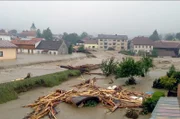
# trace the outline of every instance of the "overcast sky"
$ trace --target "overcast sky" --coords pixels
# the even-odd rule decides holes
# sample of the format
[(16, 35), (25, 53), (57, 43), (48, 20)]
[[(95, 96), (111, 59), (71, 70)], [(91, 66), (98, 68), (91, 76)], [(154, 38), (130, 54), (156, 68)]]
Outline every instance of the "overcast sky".
[(180, 32), (180, 1), (158, 1), (160, 2), (150, 1), (147, 2), (143, 1), (127, 1), (129, 2), (121, 1), (66, 1), (38, 1), (40, 2), (32, 1), (28, 2), (22, 1), (10, 1), (6, 2), (4, 1), (0, 1), (0, 28), (7, 29), (16, 29), (19, 31), (27, 29), (31, 26), (32, 22), (34, 22), (37, 28), (42, 29), (40, 30), (50, 27), (53, 33), (61, 33), (66, 32), (70, 33), (73, 32), (80, 33), (84, 31), (88, 32), (90, 34), (96, 35), (101, 33), (110, 34), (127, 34), (130, 38), (138, 35), (150, 35), (156, 28), (159, 33)]

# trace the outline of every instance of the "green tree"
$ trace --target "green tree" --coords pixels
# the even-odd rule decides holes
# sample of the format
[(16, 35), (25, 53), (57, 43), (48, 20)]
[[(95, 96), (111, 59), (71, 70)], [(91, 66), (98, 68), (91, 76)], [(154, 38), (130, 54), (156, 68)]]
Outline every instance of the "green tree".
[(175, 39), (175, 35), (173, 34), (168, 34), (165, 36), (165, 40), (170, 40), (170, 41)]
[(42, 38), (42, 35), (40, 29), (38, 29), (36, 35), (37, 38)]
[(180, 32), (178, 33), (176, 33), (176, 37), (179, 41), (180, 39)]
[(53, 40), (52, 33), (49, 27), (45, 30), (43, 30), (43, 36), (42, 34), (43, 38), (45, 38), (47, 40)]
[(148, 38), (154, 41), (160, 40), (157, 30), (155, 30), (151, 36)]
[(71, 54), (72, 54), (73, 50), (72, 44), (71, 44), (68, 49), (68, 53)]
[(84, 32), (80, 35), (80, 39), (82, 39), (88, 36), (88, 33)]
[(72, 44), (76, 44), (77, 41), (81, 39), (80, 38), (77, 33), (69, 33), (71, 34), (64, 33), (63, 35), (63, 39), (67, 41)]
[(102, 62), (100, 66), (101, 69), (104, 75), (105, 74), (107, 76), (108, 76), (115, 73), (117, 65), (117, 63), (119, 62), (115, 61), (114, 57), (112, 57), (110, 58), (102, 61)]
[(158, 55), (157, 49), (153, 49), (151, 52), (151, 56), (153, 57), (157, 57)]

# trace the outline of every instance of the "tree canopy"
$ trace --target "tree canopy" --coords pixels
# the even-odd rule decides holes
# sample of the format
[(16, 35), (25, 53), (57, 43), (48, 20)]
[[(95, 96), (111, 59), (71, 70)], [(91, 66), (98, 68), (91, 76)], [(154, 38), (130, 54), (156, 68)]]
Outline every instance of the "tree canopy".
[(38, 38), (42, 38), (42, 35), (40, 29), (38, 29), (36, 33), (36, 37)]
[(176, 33), (176, 37), (179, 41), (180, 39), (180, 32), (178, 33)]
[(174, 40), (175, 39), (175, 35), (173, 34), (168, 34), (165, 36), (165, 40)]
[(159, 35), (157, 31), (156, 29), (151, 36), (148, 38), (154, 41), (160, 40)]
[(47, 40), (53, 40), (53, 36), (51, 35), (53, 35), (49, 27), (45, 30), (43, 30), (43, 32), (42, 37), (46, 39)]
[(88, 33), (84, 32), (80, 35), (80, 39), (82, 39), (88, 36)]

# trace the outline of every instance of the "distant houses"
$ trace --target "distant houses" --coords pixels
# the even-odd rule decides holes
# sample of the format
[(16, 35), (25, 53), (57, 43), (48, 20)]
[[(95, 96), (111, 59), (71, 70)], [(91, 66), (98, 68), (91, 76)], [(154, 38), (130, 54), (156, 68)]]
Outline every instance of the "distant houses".
[(85, 41), (84, 42), (84, 48), (86, 49), (93, 50), (97, 50), (98, 48), (98, 41), (96, 40), (87, 40)]
[(16, 50), (17, 46), (8, 41), (2, 40), (0, 40), (0, 60), (3, 60), (16, 59), (17, 55), (17, 54)]

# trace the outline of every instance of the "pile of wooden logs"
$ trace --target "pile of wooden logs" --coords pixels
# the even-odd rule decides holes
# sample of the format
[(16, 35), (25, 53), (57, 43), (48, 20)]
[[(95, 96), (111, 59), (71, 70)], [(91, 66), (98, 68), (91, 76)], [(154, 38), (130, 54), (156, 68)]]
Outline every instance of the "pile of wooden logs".
[(75, 66), (74, 67), (69, 65), (67, 66), (62, 65), (59, 67), (64, 68), (71, 70), (80, 70), (82, 74), (83, 73), (86, 73), (90, 71), (91, 70), (99, 69), (100, 68), (100, 64), (85, 64), (87, 65)]
[[(105, 107), (106, 107), (111, 111), (113, 112), (114, 111), (118, 108), (123, 108), (130, 107), (134, 108), (137, 107), (141, 107), (142, 103), (142, 100), (139, 100), (139, 97), (144, 98), (142, 99), (149, 97), (149, 95), (139, 92), (131, 91), (124, 89), (121, 88), (123, 87), (117, 87), (114, 89), (108, 89), (96, 86), (95, 83), (97, 79), (96, 78), (92, 78), (94, 79), (87, 80), (77, 85), (74, 85), (76, 88), (68, 91), (61, 90), (57, 90), (54, 92), (46, 96), (39, 97), (37, 101), (36, 101), (32, 104), (23, 107), (30, 107), (34, 110), (23, 119), (39, 119), (45, 116), (49, 116), (50, 119), (56, 119), (55, 115), (58, 113), (55, 108), (59, 103), (64, 102), (71, 104), (82, 103), (83, 103), (83, 101), (79, 102), (73, 102), (75, 98), (78, 99), (78, 97), (83, 99), (84, 101), (86, 97), (90, 99), (95, 98), (97, 99), (98, 97), (99, 102), (103, 103)], [(133, 97), (138, 97), (136, 98), (131, 98)], [(81, 90), (79, 90), (80, 87)], [(78, 88), (78, 90), (76, 89), (77, 88)]]

